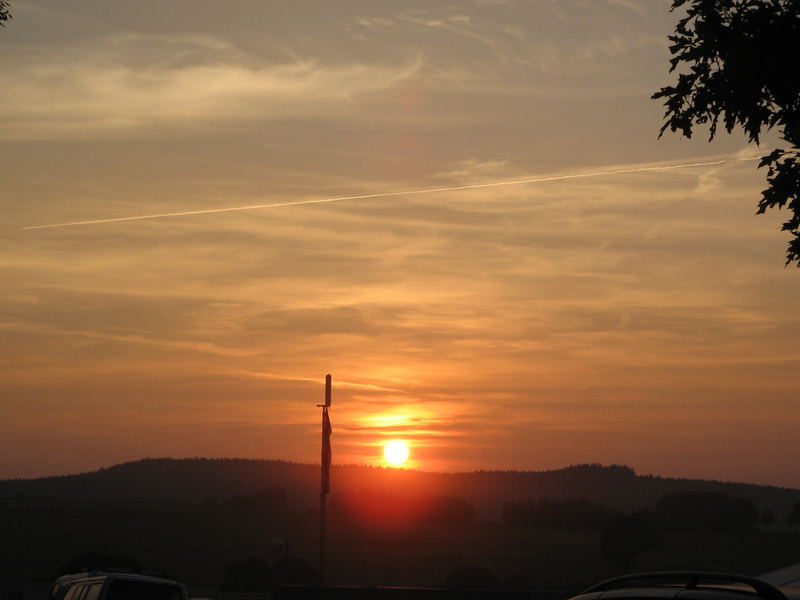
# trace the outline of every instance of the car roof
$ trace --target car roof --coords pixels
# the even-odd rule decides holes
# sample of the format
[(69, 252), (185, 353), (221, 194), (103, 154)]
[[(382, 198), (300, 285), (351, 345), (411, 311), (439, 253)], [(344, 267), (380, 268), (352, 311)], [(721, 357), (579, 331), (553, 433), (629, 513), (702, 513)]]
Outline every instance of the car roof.
[(800, 564), (794, 564), (782, 568), (758, 575), (758, 578), (779, 587), (789, 586), (794, 587), (800, 586)]
[(109, 579), (119, 579), (133, 581), (137, 581), (176, 585), (180, 586), (181, 584), (175, 580), (154, 576), (134, 573), (120, 572), (90, 571), (91, 572), (63, 575), (56, 580), (55, 584), (72, 584)]
[(759, 579), (739, 574), (695, 571), (670, 571), (631, 574), (607, 580), (592, 586), (577, 596), (572, 600), (610, 600), (626, 598), (644, 600), (674, 599), (681, 600), (800, 600), (800, 588), (779, 588)]

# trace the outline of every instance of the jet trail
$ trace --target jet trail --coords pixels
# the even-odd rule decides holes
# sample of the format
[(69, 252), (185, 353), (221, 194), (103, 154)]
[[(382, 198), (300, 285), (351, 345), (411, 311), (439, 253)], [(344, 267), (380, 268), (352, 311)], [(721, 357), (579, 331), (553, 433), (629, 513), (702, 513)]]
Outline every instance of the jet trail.
[(623, 169), (570, 174), (475, 184), (445, 187), (386, 192), (296, 201), (221, 208), (110, 218), (40, 225), (22, 227), (21, 230), (31, 230), (57, 228), (141, 220), (254, 210), (367, 199), (458, 191), (485, 188), (520, 185), (565, 180), (634, 173), (719, 165), (729, 162), (759, 160), (755, 158), (741, 158), (661, 166), (651, 166)]

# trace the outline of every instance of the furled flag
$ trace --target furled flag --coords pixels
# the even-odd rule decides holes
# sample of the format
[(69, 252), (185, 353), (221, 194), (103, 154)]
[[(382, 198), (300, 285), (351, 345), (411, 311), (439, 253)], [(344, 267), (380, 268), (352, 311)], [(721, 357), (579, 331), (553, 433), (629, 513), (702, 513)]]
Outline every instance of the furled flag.
[(332, 432), (329, 416), (327, 410), (323, 410), (322, 441), (322, 476), (321, 487), (323, 495), (330, 493), (330, 469), (332, 456), (330, 439)]

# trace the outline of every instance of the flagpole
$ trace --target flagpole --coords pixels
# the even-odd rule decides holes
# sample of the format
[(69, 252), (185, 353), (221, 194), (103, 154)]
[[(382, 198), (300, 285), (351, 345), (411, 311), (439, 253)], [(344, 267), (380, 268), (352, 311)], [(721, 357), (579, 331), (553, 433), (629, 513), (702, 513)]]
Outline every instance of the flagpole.
[(325, 400), (323, 404), (317, 406), (322, 408), (322, 420), (321, 467), (320, 496), (320, 531), (319, 554), (319, 583), (325, 582), (325, 554), (326, 532), (326, 501), (330, 488), (330, 478), (331, 452), (330, 437), (332, 432), (328, 412), (331, 402), (331, 375), (327, 374), (325, 380)]

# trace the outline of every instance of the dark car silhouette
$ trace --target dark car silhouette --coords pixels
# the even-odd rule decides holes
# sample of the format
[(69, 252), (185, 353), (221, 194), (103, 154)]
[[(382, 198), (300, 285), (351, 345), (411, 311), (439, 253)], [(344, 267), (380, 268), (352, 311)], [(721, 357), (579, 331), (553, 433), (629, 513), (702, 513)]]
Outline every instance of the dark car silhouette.
[(164, 578), (128, 573), (123, 573), (96, 571), (66, 575), (60, 577), (55, 581), (50, 594), (50, 600), (187, 600), (188, 596), (184, 585), (176, 581)]
[(743, 575), (728, 573), (684, 571), (672, 571), (631, 574), (607, 580), (590, 587), (570, 600), (757, 600), (800, 600), (800, 587), (777, 587), (760, 579)]

